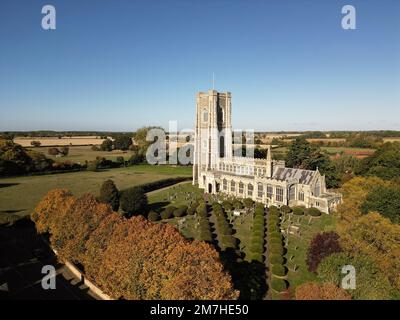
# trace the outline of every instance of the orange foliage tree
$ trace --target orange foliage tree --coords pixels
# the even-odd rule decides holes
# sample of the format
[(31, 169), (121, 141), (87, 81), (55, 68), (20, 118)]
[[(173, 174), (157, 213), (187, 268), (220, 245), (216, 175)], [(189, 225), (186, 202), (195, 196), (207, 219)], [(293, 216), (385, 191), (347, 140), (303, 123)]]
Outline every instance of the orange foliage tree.
[(351, 300), (351, 295), (344, 290), (345, 289), (340, 288), (334, 284), (329, 282), (320, 284), (313, 282), (309, 282), (301, 285), (296, 288), (295, 296), (296, 300)]
[(155, 224), (139, 216), (127, 220), (111, 210), (108, 205), (99, 203), (92, 195), (86, 194), (76, 200), (67, 190), (57, 190), (50, 192), (38, 205), (32, 217), (39, 232), (49, 232), (52, 245), (58, 249), (59, 256), (63, 259), (73, 261), (83, 266), (86, 274), (108, 294), (114, 298), (133, 299), (237, 299), (239, 294), (233, 287), (230, 275), (224, 270), (218, 254), (214, 248), (203, 242), (186, 240), (173, 226), (166, 224)]

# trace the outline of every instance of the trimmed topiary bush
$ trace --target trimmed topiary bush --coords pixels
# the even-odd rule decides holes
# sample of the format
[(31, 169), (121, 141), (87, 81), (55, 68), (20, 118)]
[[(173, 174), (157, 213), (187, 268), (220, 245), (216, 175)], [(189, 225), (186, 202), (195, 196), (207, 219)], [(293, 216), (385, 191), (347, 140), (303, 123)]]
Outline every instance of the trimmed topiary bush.
[(281, 279), (279, 279), (273, 278), (271, 282), (271, 288), (275, 291), (279, 293), (283, 292), (287, 289), (287, 285), (285, 281)]
[(161, 217), (161, 219), (168, 219), (172, 218), (172, 212), (165, 210), (163, 211), (162, 211), (160, 215)]
[(277, 276), (280, 276), (281, 277), (286, 275), (286, 270), (284, 266), (280, 264), (277, 264), (272, 266), (272, 273)]
[(292, 210), (293, 214), (296, 215), (303, 215), (305, 210), (305, 208), (300, 206), (296, 207), (293, 207)]
[(196, 210), (197, 214), (202, 217), (207, 217), (207, 207), (205, 203), (200, 203)]
[(224, 235), (226, 236), (222, 236), (222, 244), (227, 248), (236, 248), (238, 243), (236, 238), (230, 235)]
[(251, 254), (250, 252), (249, 259), (251, 261), (257, 261), (262, 263), (263, 262), (263, 258), (262, 254), (258, 253), (256, 253), (252, 252)]
[(283, 264), (284, 260), (284, 258), (280, 255), (272, 254), (271, 256), (270, 254), (269, 262), (273, 265), (279, 265)]
[(120, 198), (120, 202), (121, 208), (126, 218), (129, 218), (135, 215), (146, 215), (148, 207), (148, 202), (147, 197), (145, 193), (142, 188), (138, 187), (135, 187), (124, 190)]
[(271, 254), (274, 254), (283, 255), (284, 249), (282, 245), (274, 244), (270, 244), (269, 247), (269, 252), (270, 250)]
[(151, 221), (156, 221), (160, 220), (160, 216), (159, 213), (155, 212), (156, 211), (152, 211), (150, 212), (149, 212), (148, 216), (148, 220)]
[(231, 211), (233, 210), (233, 206), (231, 202), (226, 200), (224, 201), (223, 201), (222, 205), (225, 211)]
[(293, 210), (289, 207), (290, 206), (285, 205), (281, 206), (280, 211), (284, 213), (289, 213)]
[(181, 217), (185, 215), (186, 215), (187, 210), (187, 206), (183, 205), (181, 206), (180, 206), (173, 211), (173, 212), (174, 217)]
[(116, 186), (112, 180), (108, 180), (104, 181), (101, 187), (100, 192), (99, 201), (104, 203), (108, 203), (111, 206), (112, 210), (117, 212), (119, 208), (120, 202), (119, 197), (120, 199), (120, 195), (118, 190)]
[(305, 214), (306, 212), (306, 215), (312, 216), (314, 217), (321, 216), (321, 211), (319, 209), (312, 207), (307, 209), (306, 208)]

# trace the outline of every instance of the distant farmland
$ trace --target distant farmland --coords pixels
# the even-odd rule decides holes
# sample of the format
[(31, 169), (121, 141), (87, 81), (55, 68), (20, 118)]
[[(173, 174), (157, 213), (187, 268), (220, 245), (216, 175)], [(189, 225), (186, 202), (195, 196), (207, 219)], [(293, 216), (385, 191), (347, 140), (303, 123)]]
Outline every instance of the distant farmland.
[(19, 144), (25, 147), (30, 147), (32, 141), (37, 141), (41, 143), (41, 146), (76, 146), (95, 145), (99, 145), (105, 140), (98, 136), (77, 136), (69, 137), (65, 136), (60, 138), (54, 137), (18, 137), (14, 138), (14, 142)]

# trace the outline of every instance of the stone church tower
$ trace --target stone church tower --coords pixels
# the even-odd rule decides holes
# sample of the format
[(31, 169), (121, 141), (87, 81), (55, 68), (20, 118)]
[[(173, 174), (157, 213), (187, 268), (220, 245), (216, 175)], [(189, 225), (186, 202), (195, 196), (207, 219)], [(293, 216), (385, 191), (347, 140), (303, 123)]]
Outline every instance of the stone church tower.
[(195, 142), (195, 149), (193, 171), (193, 183), (199, 183), (199, 187), (204, 187), (203, 182), (200, 177), (200, 172), (217, 170), (218, 160), (220, 158), (232, 159), (232, 135), (231, 112), (231, 92), (220, 93), (215, 90), (209, 90), (207, 93), (201, 92), (197, 93), (196, 102)]

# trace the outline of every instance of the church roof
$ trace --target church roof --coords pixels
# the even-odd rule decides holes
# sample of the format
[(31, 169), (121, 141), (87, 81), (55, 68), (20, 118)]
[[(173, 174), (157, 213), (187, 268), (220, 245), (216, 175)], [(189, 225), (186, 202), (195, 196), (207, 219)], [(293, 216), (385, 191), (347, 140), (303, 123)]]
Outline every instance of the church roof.
[(317, 171), (308, 170), (291, 168), (285, 168), (279, 167), (275, 169), (273, 173), (272, 178), (280, 180), (298, 179), (300, 184), (306, 184), (306, 185), (310, 184)]

